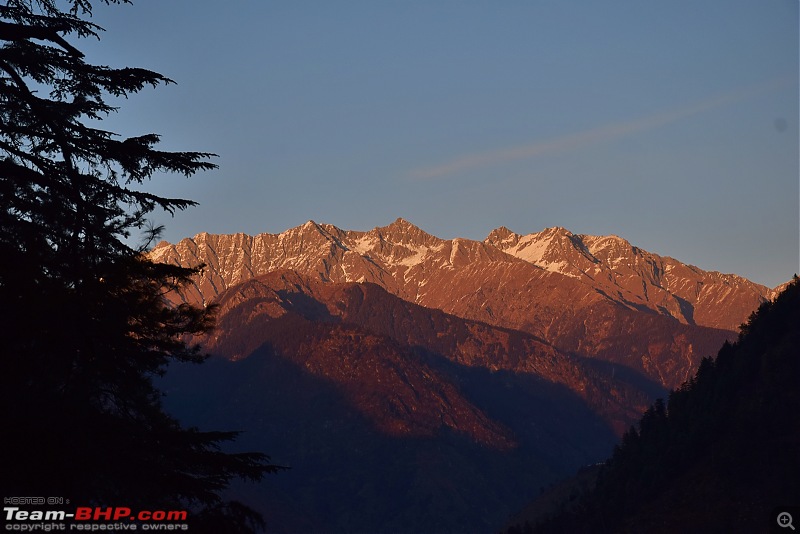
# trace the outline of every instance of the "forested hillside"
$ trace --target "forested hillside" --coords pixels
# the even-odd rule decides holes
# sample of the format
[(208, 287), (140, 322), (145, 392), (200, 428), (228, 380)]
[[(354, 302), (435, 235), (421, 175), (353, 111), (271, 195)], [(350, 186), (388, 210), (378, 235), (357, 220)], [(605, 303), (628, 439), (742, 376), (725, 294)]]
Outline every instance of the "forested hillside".
[(800, 426), (797, 415), (800, 408), (800, 281), (797, 277), (775, 301), (763, 304), (742, 328), (738, 341), (724, 345), (715, 359), (704, 359), (694, 378), (669, 395), (668, 401), (657, 400), (635, 427), (631, 428), (599, 474), (594, 489), (579, 497), (566, 500), (557, 514), (544, 518), (532, 518), (508, 530), (509, 534), (524, 532), (762, 532), (772, 527), (775, 507), (800, 504)]

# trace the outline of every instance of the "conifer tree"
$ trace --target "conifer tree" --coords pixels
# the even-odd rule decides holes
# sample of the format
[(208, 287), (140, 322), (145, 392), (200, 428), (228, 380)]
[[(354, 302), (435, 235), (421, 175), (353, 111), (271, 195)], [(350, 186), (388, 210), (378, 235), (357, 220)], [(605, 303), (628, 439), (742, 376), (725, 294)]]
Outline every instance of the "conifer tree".
[(763, 303), (742, 328), (737, 342), (724, 344), (714, 359), (704, 357), (694, 377), (669, 395), (669, 402), (657, 401), (627, 434), (600, 471), (595, 486), (583, 495), (576, 507), (563, 506), (550, 517), (542, 517), (534, 530), (541, 533), (560, 532), (757, 532), (775, 528), (778, 507), (800, 503), (800, 427), (797, 423), (800, 401), (797, 381), (800, 376), (800, 278), (796, 276), (775, 300)]
[[(214, 167), (208, 153), (158, 151), (156, 134), (124, 138), (95, 126), (116, 109), (108, 103), (110, 97), (127, 97), (148, 86), (172, 83), (168, 78), (147, 69), (93, 65), (77, 47), (82, 38), (98, 38), (102, 29), (91, 21), (91, 0), (9, 0), (0, 6), (0, 302), (3, 307), (0, 338), (0, 412), (3, 424), (3, 494), (62, 496), (77, 502), (110, 506), (187, 506), (217, 524), (232, 516), (242, 530), (254, 518), (239, 506), (225, 504), (218, 495), (236, 476), (256, 480), (277, 469), (260, 453), (227, 454), (220, 451), (221, 444), (236, 434), (185, 429), (163, 411), (152, 377), (163, 372), (170, 361), (203, 361), (197, 347), (187, 343), (188, 336), (205, 332), (213, 322), (213, 310), (165, 304), (164, 294), (186, 282), (194, 270), (149, 262), (142, 247), (130, 246), (128, 238), (137, 230), (153, 239), (158, 231), (147, 228), (147, 218), (156, 208), (172, 213), (193, 206), (193, 201), (156, 196), (141, 187), (157, 172), (173, 172), (188, 176)], [(128, 0), (103, 0), (117, 5)]]

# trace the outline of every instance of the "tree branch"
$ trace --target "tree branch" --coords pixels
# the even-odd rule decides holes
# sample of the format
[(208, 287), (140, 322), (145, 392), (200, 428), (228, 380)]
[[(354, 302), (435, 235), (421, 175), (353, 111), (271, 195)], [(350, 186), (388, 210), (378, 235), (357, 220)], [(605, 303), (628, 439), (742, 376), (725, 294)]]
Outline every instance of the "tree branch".
[(79, 50), (71, 45), (62, 37), (56, 32), (61, 31), (66, 31), (70, 29), (64, 26), (45, 28), (21, 24), (9, 23), (0, 21), (0, 39), (8, 41), (23, 41), (31, 38), (55, 43), (60, 46), (71, 55), (78, 58), (83, 58), (84, 54)]

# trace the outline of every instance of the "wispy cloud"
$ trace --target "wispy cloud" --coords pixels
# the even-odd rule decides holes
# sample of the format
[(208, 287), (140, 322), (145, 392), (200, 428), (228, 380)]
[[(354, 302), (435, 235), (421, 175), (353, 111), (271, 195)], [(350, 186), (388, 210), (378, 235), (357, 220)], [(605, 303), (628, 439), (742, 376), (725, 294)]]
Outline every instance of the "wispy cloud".
[(780, 79), (718, 95), (705, 100), (626, 122), (614, 123), (556, 138), (519, 146), (496, 150), (463, 155), (450, 161), (434, 166), (416, 169), (410, 172), (410, 178), (418, 180), (427, 180), (440, 178), (463, 171), (530, 158), (552, 153), (576, 149), (584, 146), (654, 129), (690, 116), (696, 115), (715, 108), (731, 104), (786, 87), (795, 80)]

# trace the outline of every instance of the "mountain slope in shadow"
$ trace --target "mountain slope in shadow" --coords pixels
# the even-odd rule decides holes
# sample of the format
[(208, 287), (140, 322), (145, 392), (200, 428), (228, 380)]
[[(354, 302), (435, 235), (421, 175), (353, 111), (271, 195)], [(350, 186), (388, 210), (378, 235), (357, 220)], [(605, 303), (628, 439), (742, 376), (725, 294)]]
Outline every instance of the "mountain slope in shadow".
[(668, 402), (657, 401), (625, 436), (606, 465), (599, 471), (594, 487), (576, 500), (575, 495), (545, 513), (542, 509), (507, 531), (511, 533), (540, 532), (759, 532), (778, 529), (776, 508), (800, 505), (800, 429), (797, 417), (800, 410), (800, 279), (796, 278), (773, 302), (763, 304), (744, 326), (737, 342), (724, 345), (715, 359), (704, 359), (694, 377), (669, 395)]
[(323, 284), (288, 270), (252, 279), (220, 295), (218, 327), (204, 343), (215, 356), (203, 366), (176, 366), (162, 382), (168, 408), (186, 424), (245, 430), (236, 447), (269, 451), (273, 461), (293, 469), (258, 486), (238, 485), (233, 496), (264, 512), (269, 532), (485, 532), (499, 529), (506, 518), (545, 486), (584, 465), (607, 455), (618, 438), (619, 426), (630, 424), (659, 388), (631, 370), (598, 367), (556, 349), (532, 335), (465, 320), (406, 302), (372, 284)]

